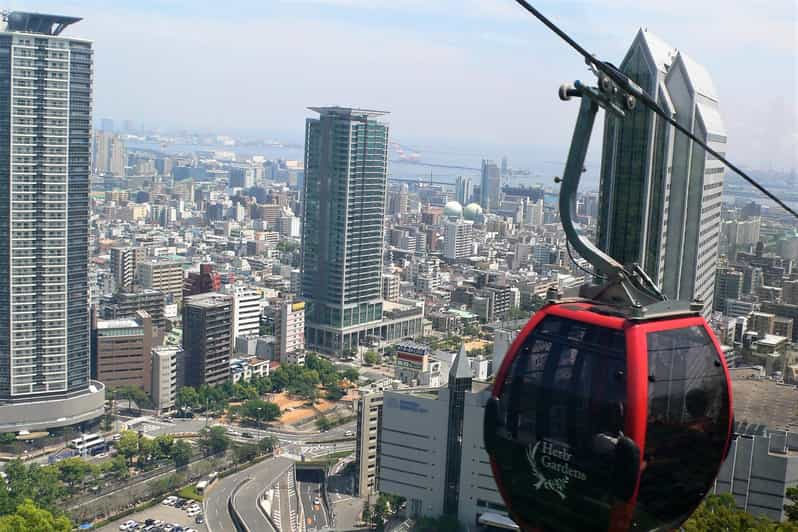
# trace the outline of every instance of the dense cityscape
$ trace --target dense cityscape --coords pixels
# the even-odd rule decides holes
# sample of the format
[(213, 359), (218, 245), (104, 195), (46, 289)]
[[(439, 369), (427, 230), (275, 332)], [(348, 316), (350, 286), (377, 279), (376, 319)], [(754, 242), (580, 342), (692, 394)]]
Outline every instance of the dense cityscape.
[[(572, 251), (561, 222), (555, 173), (540, 180), (503, 153), (485, 154), (479, 167), (457, 159), (434, 161), (392, 138), (390, 111), (307, 102), (303, 143), (211, 132), (150, 130), (129, 119), (97, 117), (93, 111), (93, 51), (103, 43), (80, 39), (80, 18), (15, 11), (5, 13), (0, 34), (0, 204), (0, 376), (0, 530), (144, 530), (149, 532), (383, 530), (518, 530), (494, 478), (483, 438), (486, 405), (503, 359), (529, 318), (547, 302), (569, 296), (598, 275), (592, 264)], [(581, 187), (574, 212), (584, 235), (622, 264), (636, 264), (670, 300), (691, 301), (718, 337), (731, 379), (735, 411), (731, 446), (706, 501), (684, 529), (717, 530), (724, 511), (746, 530), (793, 530), (798, 520), (798, 433), (798, 270), (798, 223), (728, 171), (727, 167), (640, 105), (625, 116), (604, 122), (598, 180)], [(637, 31), (619, 69), (667, 103), (668, 109), (715, 151), (727, 152), (726, 109), (705, 66), (646, 29)], [(777, 196), (795, 204), (796, 170), (756, 172)]]

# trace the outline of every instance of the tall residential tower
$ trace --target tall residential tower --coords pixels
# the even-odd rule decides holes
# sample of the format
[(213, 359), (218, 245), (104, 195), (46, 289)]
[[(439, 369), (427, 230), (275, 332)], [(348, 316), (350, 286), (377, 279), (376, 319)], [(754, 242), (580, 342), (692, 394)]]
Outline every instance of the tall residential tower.
[[(598, 220), (598, 245), (623, 264), (639, 263), (669, 298), (684, 300), (701, 299), (706, 313), (711, 313), (719, 238), (724, 166), (644, 106), (639, 105), (623, 118), (609, 117), (605, 123)], [(641, 28), (619, 68), (656, 99), (660, 107), (718, 152), (725, 152), (726, 137), (725, 128), (719, 112), (718, 97), (708, 72), (690, 58), (647, 31)]]
[(0, 432), (68, 426), (103, 415), (104, 391), (102, 384), (90, 380), (90, 330), (88, 288), (88, 240), (92, 83), (92, 49), (89, 41), (59, 36), (62, 31), (80, 18), (11, 11), (0, 24), (0, 250), (0, 362)]

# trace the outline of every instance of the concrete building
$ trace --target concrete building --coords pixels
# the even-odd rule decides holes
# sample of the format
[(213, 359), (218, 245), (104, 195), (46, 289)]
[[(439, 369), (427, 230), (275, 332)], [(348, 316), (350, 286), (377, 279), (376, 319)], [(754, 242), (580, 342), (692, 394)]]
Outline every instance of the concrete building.
[(138, 266), (138, 275), (141, 286), (146, 289), (150, 289), (159, 290), (175, 301), (181, 300), (183, 295), (183, 273), (182, 264), (178, 261), (167, 259), (159, 259), (157, 258), (144, 261)]
[(185, 359), (185, 385), (197, 387), (203, 384), (216, 385), (228, 380), (230, 376), (230, 367), (229, 363), (233, 346), (232, 326), (233, 322), (233, 297), (217, 293), (208, 293), (187, 297), (183, 306), (183, 347)]
[(726, 301), (730, 299), (733, 300), (738, 300), (742, 297), (743, 273), (729, 268), (718, 268), (716, 275), (716, 282), (714, 298), (714, 310), (721, 312), (726, 312)]
[(458, 176), (456, 180), (455, 195), (455, 199), (462, 205), (466, 205), (471, 202), (471, 199), (473, 195), (473, 183), (471, 178), (466, 176)]
[(446, 514), (457, 515), (462, 524), (475, 526), (480, 516), (488, 511), (506, 516), (506, 511), (492, 476), (482, 441), (482, 429), (485, 405), (490, 394), (489, 383), (473, 383), (465, 352), (461, 351), (451, 368), (448, 387), (435, 390), (385, 391), (383, 400), (382, 423), (378, 445), (380, 450), (378, 460), (378, 489), (382, 492), (403, 496), (407, 499), (409, 516), (437, 517)]
[(468, 220), (457, 219), (445, 221), (443, 225), (444, 241), (444, 246), (443, 255), (445, 259), (454, 261), (471, 257), (473, 248), (473, 222)]
[(92, 332), (92, 378), (98, 380), (111, 388), (129, 386), (141, 388), (147, 393), (151, 394), (151, 352), (153, 345), (153, 329), (150, 316), (144, 311), (137, 311), (135, 318), (115, 320), (98, 320)]
[(280, 363), (304, 364), (305, 344), (305, 302), (280, 302), (277, 315), (275, 319), (275, 335), (277, 343), (277, 355)]
[(183, 279), (183, 298), (199, 294), (211, 292), (218, 292), (221, 287), (221, 275), (214, 271), (213, 264), (199, 264), (199, 271), (188, 271)]
[(382, 274), (382, 296), (384, 300), (396, 302), (399, 298), (400, 294), (400, 280), (398, 276), (393, 274)]
[(545, 213), (543, 200), (541, 199), (537, 201), (532, 201), (528, 198), (525, 198), (523, 203), (524, 221), (523, 219), (524, 224), (533, 227), (541, 227), (544, 223), (544, 213)]
[(0, 52), (4, 58), (0, 63), (0, 115), (2, 119), (0, 142), (0, 232), (0, 304), (0, 432), (44, 429), (77, 424), (99, 417), (104, 411), (104, 387), (91, 380), (88, 266), (89, 248), (89, 178), (91, 163), (92, 49), (90, 41), (61, 36), (62, 31), (81, 18), (14, 11), (5, 13), (0, 28)]
[(378, 461), (381, 454), (379, 444), (381, 428), (383, 401), (383, 387), (373, 385), (366, 389), (361, 389), (356, 408), (357, 412), (357, 424), (355, 458), (355, 469), (357, 473), (357, 478), (355, 486), (355, 496), (362, 497), (367, 497), (377, 492)]
[(171, 411), (175, 406), (176, 402), (178, 360), (182, 353), (182, 348), (175, 346), (157, 346), (152, 349), (151, 354), (152, 361), (151, 362), (152, 371), (151, 384), (151, 396), (155, 409), (159, 412)]
[(769, 334), (774, 334), (775, 315), (773, 314), (761, 312), (752, 312), (748, 318), (748, 330), (756, 331), (761, 337)]
[[(623, 119), (609, 118), (605, 123), (597, 238), (599, 246), (623, 264), (639, 263), (669, 298), (689, 301), (695, 299), (703, 301), (706, 316), (710, 313), (714, 299), (715, 275), (719, 239), (724, 167), (654, 114), (644, 106), (638, 106)], [(727, 139), (724, 124), (719, 112), (718, 97), (709, 74), (702, 66), (646, 30), (640, 29), (620, 66), (621, 70), (651, 95), (685, 127), (718, 151), (724, 152)]]
[(247, 286), (235, 285), (226, 292), (234, 297), (233, 322), (233, 334), (234, 338), (240, 336), (255, 336), (259, 334), (260, 318), (263, 307), (263, 298), (261, 293), (257, 290)]
[(762, 515), (776, 521), (785, 519), (784, 505), (788, 502), (785, 497), (787, 488), (798, 486), (798, 421), (795, 406), (798, 402), (798, 388), (779, 384), (763, 377), (760, 370), (752, 368), (731, 369), (735, 414), (734, 438), (727, 457), (715, 482), (714, 493), (732, 493), (739, 508), (756, 515)]
[(397, 345), (395, 368), (395, 378), (403, 384), (411, 386), (418, 386), (436, 388), (442, 386), (441, 375), (441, 362), (430, 357), (429, 349), (423, 345), (412, 342), (402, 342)]
[(110, 249), (110, 260), (111, 272), (117, 288), (126, 291), (130, 291), (133, 287), (136, 275), (137, 264), (143, 260), (144, 256), (144, 248), (114, 246)]
[(108, 297), (103, 298), (100, 303), (100, 314), (103, 319), (121, 319), (134, 317), (136, 312), (140, 310), (146, 311), (150, 316), (154, 326), (163, 329), (165, 325), (165, 311), (166, 297), (164, 293), (158, 290), (141, 289), (134, 292), (118, 292)]
[(94, 166), (98, 174), (109, 174), (113, 176), (125, 176), (127, 163), (127, 154), (125, 145), (123, 140), (120, 136), (108, 131), (98, 131), (95, 136)]

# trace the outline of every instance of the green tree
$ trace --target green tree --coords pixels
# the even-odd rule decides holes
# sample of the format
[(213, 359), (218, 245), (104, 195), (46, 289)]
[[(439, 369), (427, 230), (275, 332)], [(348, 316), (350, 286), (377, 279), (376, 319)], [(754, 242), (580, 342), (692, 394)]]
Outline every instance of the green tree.
[(363, 359), (365, 364), (370, 365), (374, 365), (379, 364), (380, 358), (377, 352), (371, 351), (367, 351), (364, 355)]
[(170, 457), (171, 455), (172, 448), (175, 442), (174, 436), (166, 434), (155, 437), (155, 441), (156, 453), (159, 458), (163, 458)]
[(316, 421), (316, 425), (320, 431), (325, 432), (333, 427), (333, 423), (325, 416), (320, 416)]
[(125, 458), (121, 455), (117, 455), (112, 460), (103, 462), (100, 466), (101, 473), (109, 474), (115, 478), (121, 480), (128, 478), (129, 474), (129, 470)]
[(334, 383), (326, 386), (327, 393), (326, 394), (326, 399), (333, 401), (337, 401), (341, 399), (345, 394), (345, 392), (338, 383)]
[(92, 472), (92, 466), (80, 457), (71, 457), (60, 461), (55, 465), (58, 468), (60, 480), (73, 489), (76, 485), (81, 485)]
[(253, 422), (262, 421), (269, 422), (279, 418), (281, 414), (279, 406), (275, 403), (258, 399), (253, 399), (245, 401), (241, 406), (240, 414), (245, 418)]
[(199, 406), (199, 397), (196, 390), (192, 387), (188, 386), (184, 386), (179, 388), (176, 395), (176, 406), (181, 409), (186, 408), (194, 408)]
[(754, 516), (736, 507), (733, 496), (728, 494), (712, 495), (707, 497), (689, 519), (684, 524), (682, 529), (686, 532), (697, 532), (721, 530), (738, 532), (795, 532), (798, 528), (794, 523), (775, 523), (763, 517)]
[(228, 449), (231, 443), (224, 427), (220, 426), (214, 426), (209, 429), (204, 429), (200, 432), (200, 436), (198, 440), (200, 447), (205, 451), (206, 455), (222, 453)]
[(127, 461), (127, 463), (131, 463), (133, 457), (137, 455), (139, 451), (139, 437), (137, 433), (133, 431), (128, 430), (123, 432), (120, 434), (120, 438), (115, 445), (117, 450)]
[(185, 466), (189, 463), (191, 456), (191, 446), (184, 440), (180, 439), (175, 442), (171, 449), (171, 456), (176, 468), (181, 468)]
[(356, 368), (346, 367), (341, 373), (341, 377), (353, 383), (357, 383), (359, 379), (359, 372)]
[(277, 445), (278, 441), (275, 437), (271, 436), (267, 436), (258, 441), (258, 446), (261, 453), (265, 454), (273, 452)]
[(234, 461), (239, 464), (251, 461), (258, 456), (259, 452), (258, 446), (254, 444), (238, 444), (233, 447), (233, 453)]
[(72, 529), (72, 524), (66, 516), (60, 515), (56, 517), (49, 511), (36, 505), (30, 498), (25, 498), (16, 508), (15, 513), (0, 517), (0, 532), (70, 532)]
[(7, 444), (14, 443), (16, 440), (16, 434), (12, 432), (8, 432), (0, 434), (0, 444)]
[(141, 437), (139, 440), (138, 459), (137, 464), (140, 468), (146, 467), (153, 463), (158, 457), (158, 446), (155, 440), (145, 437)]
[(798, 488), (794, 487), (786, 489), (786, 497), (790, 503), (784, 506), (784, 507), (788, 520), (792, 522), (798, 522)]
[(470, 323), (464, 327), (463, 331), (463, 335), (467, 337), (474, 337), (479, 335), (481, 329), (478, 325)]

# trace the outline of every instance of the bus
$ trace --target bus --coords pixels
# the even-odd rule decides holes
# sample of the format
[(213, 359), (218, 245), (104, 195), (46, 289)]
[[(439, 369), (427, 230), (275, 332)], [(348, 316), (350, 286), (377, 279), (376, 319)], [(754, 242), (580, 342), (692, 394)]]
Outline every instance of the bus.
[(108, 446), (103, 436), (99, 434), (85, 434), (80, 437), (70, 440), (69, 447), (76, 450), (79, 456), (94, 456), (103, 452), (107, 452)]

